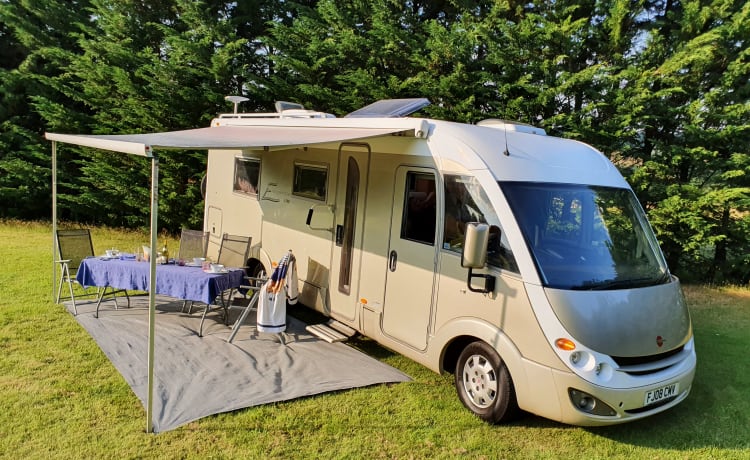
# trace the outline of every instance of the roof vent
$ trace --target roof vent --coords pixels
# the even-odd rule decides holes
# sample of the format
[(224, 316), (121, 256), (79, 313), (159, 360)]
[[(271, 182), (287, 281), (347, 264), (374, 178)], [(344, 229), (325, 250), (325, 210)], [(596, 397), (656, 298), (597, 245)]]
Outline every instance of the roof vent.
[(278, 113), (280, 113), (286, 110), (305, 110), (302, 104), (295, 103), (284, 101), (275, 101), (275, 108)]
[(547, 132), (543, 129), (535, 126), (519, 122), (508, 121), (499, 119), (488, 119), (477, 122), (477, 126), (481, 126), (504, 130), (545, 136)]
[(378, 101), (348, 114), (344, 117), (377, 118), (388, 118), (405, 117), (429, 105), (430, 101), (425, 98), (410, 98), (408, 99), (387, 99)]

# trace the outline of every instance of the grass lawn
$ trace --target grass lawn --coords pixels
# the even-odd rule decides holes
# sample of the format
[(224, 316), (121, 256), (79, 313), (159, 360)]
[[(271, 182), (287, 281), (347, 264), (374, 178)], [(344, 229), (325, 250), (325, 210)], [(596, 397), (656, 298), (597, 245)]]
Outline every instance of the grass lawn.
[[(356, 389), (254, 408), (208, 417), (168, 432), (155, 435), (145, 433), (145, 410), (123, 379), (77, 321), (52, 299), (52, 244), (50, 224), (0, 221), (3, 261), (0, 273), (0, 458), (450, 458), (679, 459), (750, 458), (750, 289), (734, 288), (683, 287), (691, 310), (699, 365), (690, 398), (672, 410), (639, 422), (603, 428), (574, 428), (529, 415), (510, 425), (490, 426), (473, 417), (457, 400), (451, 376), (436, 374), (363, 338), (352, 344), (415, 378), (413, 382)], [(115, 246), (127, 251), (148, 239), (145, 234), (106, 229), (92, 229), (96, 252)]]

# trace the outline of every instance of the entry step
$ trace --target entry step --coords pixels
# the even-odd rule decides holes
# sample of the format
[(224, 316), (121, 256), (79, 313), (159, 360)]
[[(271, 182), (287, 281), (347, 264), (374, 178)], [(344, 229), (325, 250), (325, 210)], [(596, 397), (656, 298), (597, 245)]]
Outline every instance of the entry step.
[(330, 343), (345, 341), (357, 333), (355, 330), (335, 320), (330, 320), (325, 324), (307, 325), (306, 330), (312, 334)]

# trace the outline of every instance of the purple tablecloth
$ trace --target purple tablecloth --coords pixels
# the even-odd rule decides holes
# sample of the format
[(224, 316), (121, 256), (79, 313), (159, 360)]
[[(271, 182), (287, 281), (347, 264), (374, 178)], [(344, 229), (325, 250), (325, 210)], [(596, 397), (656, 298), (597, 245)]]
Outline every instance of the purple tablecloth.
[[(242, 269), (235, 269), (223, 274), (206, 273), (199, 267), (193, 267), (168, 264), (166, 265), (157, 265), (156, 281), (157, 287), (155, 293), (181, 299), (201, 302), (211, 304), (220, 292), (233, 288), (237, 288), (242, 284), (244, 273)], [(111, 287), (121, 289), (144, 291), (150, 291), (149, 278), (149, 263), (132, 260), (89, 258), (83, 260), (77, 272), (76, 279), (83, 286)]]

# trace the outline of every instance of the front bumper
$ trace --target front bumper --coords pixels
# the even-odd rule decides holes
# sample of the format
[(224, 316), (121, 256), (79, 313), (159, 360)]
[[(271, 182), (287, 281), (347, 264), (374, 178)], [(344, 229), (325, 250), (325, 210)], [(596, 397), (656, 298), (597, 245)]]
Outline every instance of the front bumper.
[[(694, 351), (689, 359), (680, 366), (683, 371), (646, 384), (625, 389), (603, 387), (586, 381), (573, 373), (553, 370), (553, 376), (558, 393), (561, 412), (561, 422), (573, 425), (586, 426), (601, 426), (628, 422), (644, 418), (672, 408), (687, 398), (692, 386), (695, 373), (696, 358)], [(614, 410), (615, 415), (609, 416), (599, 416), (588, 413), (574, 406), (570, 398), (569, 389), (585, 392), (595, 397), (606, 404)], [(644, 405), (645, 396), (647, 392), (663, 387), (673, 383), (678, 383), (679, 388), (676, 394), (670, 398), (651, 405)]]

